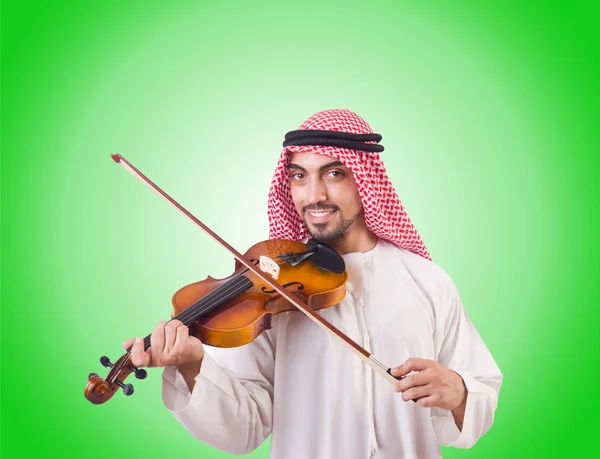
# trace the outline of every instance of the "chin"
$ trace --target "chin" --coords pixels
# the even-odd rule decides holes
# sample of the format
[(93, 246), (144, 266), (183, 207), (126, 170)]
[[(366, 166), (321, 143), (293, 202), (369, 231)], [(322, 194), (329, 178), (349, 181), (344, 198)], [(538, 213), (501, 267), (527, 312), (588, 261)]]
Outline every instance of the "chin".
[(326, 242), (337, 239), (339, 236), (338, 231), (335, 230), (335, 227), (332, 228), (328, 225), (322, 225), (325, 227), (318, 228), (313, 225), (307, 225), (308, 231), (312, 238), (324, 242)]

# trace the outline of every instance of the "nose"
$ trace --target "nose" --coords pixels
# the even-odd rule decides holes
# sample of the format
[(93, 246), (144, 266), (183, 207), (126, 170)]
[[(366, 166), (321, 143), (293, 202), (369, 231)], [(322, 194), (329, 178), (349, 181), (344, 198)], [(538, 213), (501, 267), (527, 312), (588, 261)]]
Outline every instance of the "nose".
[(314, 178), (308, 185), (308, 192), (307, 197), (309, 204), (314, 204), (328, 200), (327, 199), (327, 195), (326, 188), (322, 181), (318, 178)]

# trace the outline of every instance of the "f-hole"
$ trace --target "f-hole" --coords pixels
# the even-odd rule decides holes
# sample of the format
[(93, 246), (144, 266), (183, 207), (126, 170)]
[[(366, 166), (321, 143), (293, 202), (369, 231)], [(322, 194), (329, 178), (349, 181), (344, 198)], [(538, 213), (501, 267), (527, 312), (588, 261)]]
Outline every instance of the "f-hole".
[[(304, 288), (303, 284), (302, 284), (299, 282), (291, 282), (281, 285), (285, 288), (295, 284), (298, 284), (298, 290), (303, 290)], [(263, 293), (270, 294), (276, 293), (276, 291), (275, 289), (269, 290), (268, 291), (266, 286), (263, 286), (261, 290), (262, 290)]]

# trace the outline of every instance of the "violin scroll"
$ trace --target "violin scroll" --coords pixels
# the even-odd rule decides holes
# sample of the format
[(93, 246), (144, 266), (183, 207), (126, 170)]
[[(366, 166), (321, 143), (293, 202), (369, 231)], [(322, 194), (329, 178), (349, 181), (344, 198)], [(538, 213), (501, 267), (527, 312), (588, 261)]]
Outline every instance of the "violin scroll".
[(147, 372), (132, 365), (129, 352), (121, 357), (115, 364), (111, 363), (107, 356), (102, 356), (100, 360), (101, 364), (106, 367), (110, 367), (111, 369), (105, 379), (94, 373), (89, 374), (87, 385), (84, 390), (84, 397), (94, 404), (101, 404), (107, 401), (121, 388), (126, 396), (133, 394), (134, 388), (132, 384), (125, 384), (124, 381), (133, 371), (137, 379), (143, 379), (147, 376)]

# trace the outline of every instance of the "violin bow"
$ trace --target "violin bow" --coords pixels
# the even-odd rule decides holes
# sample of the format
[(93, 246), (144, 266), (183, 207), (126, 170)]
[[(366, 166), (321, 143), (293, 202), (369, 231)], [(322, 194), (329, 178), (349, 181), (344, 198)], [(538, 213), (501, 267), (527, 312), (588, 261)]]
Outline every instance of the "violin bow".
[(130, 172), (190, 219), (199, 226), (224, 247), (242, 264), (274, 289), (296, 307), (310, 319), (340, 341), (352, 352), (375, 371), (391, 383), (395, 384), (400, 379), (391, 374), (391, 368), (384, 365), (376, 359), (367, 351), (325, 319), (320, 316), (303, 302), (290, 294), (284, 287), (262, 271), (192, 214), (166, 193), (136, 168), (120, 154), (111, 154), (112, 159)]

